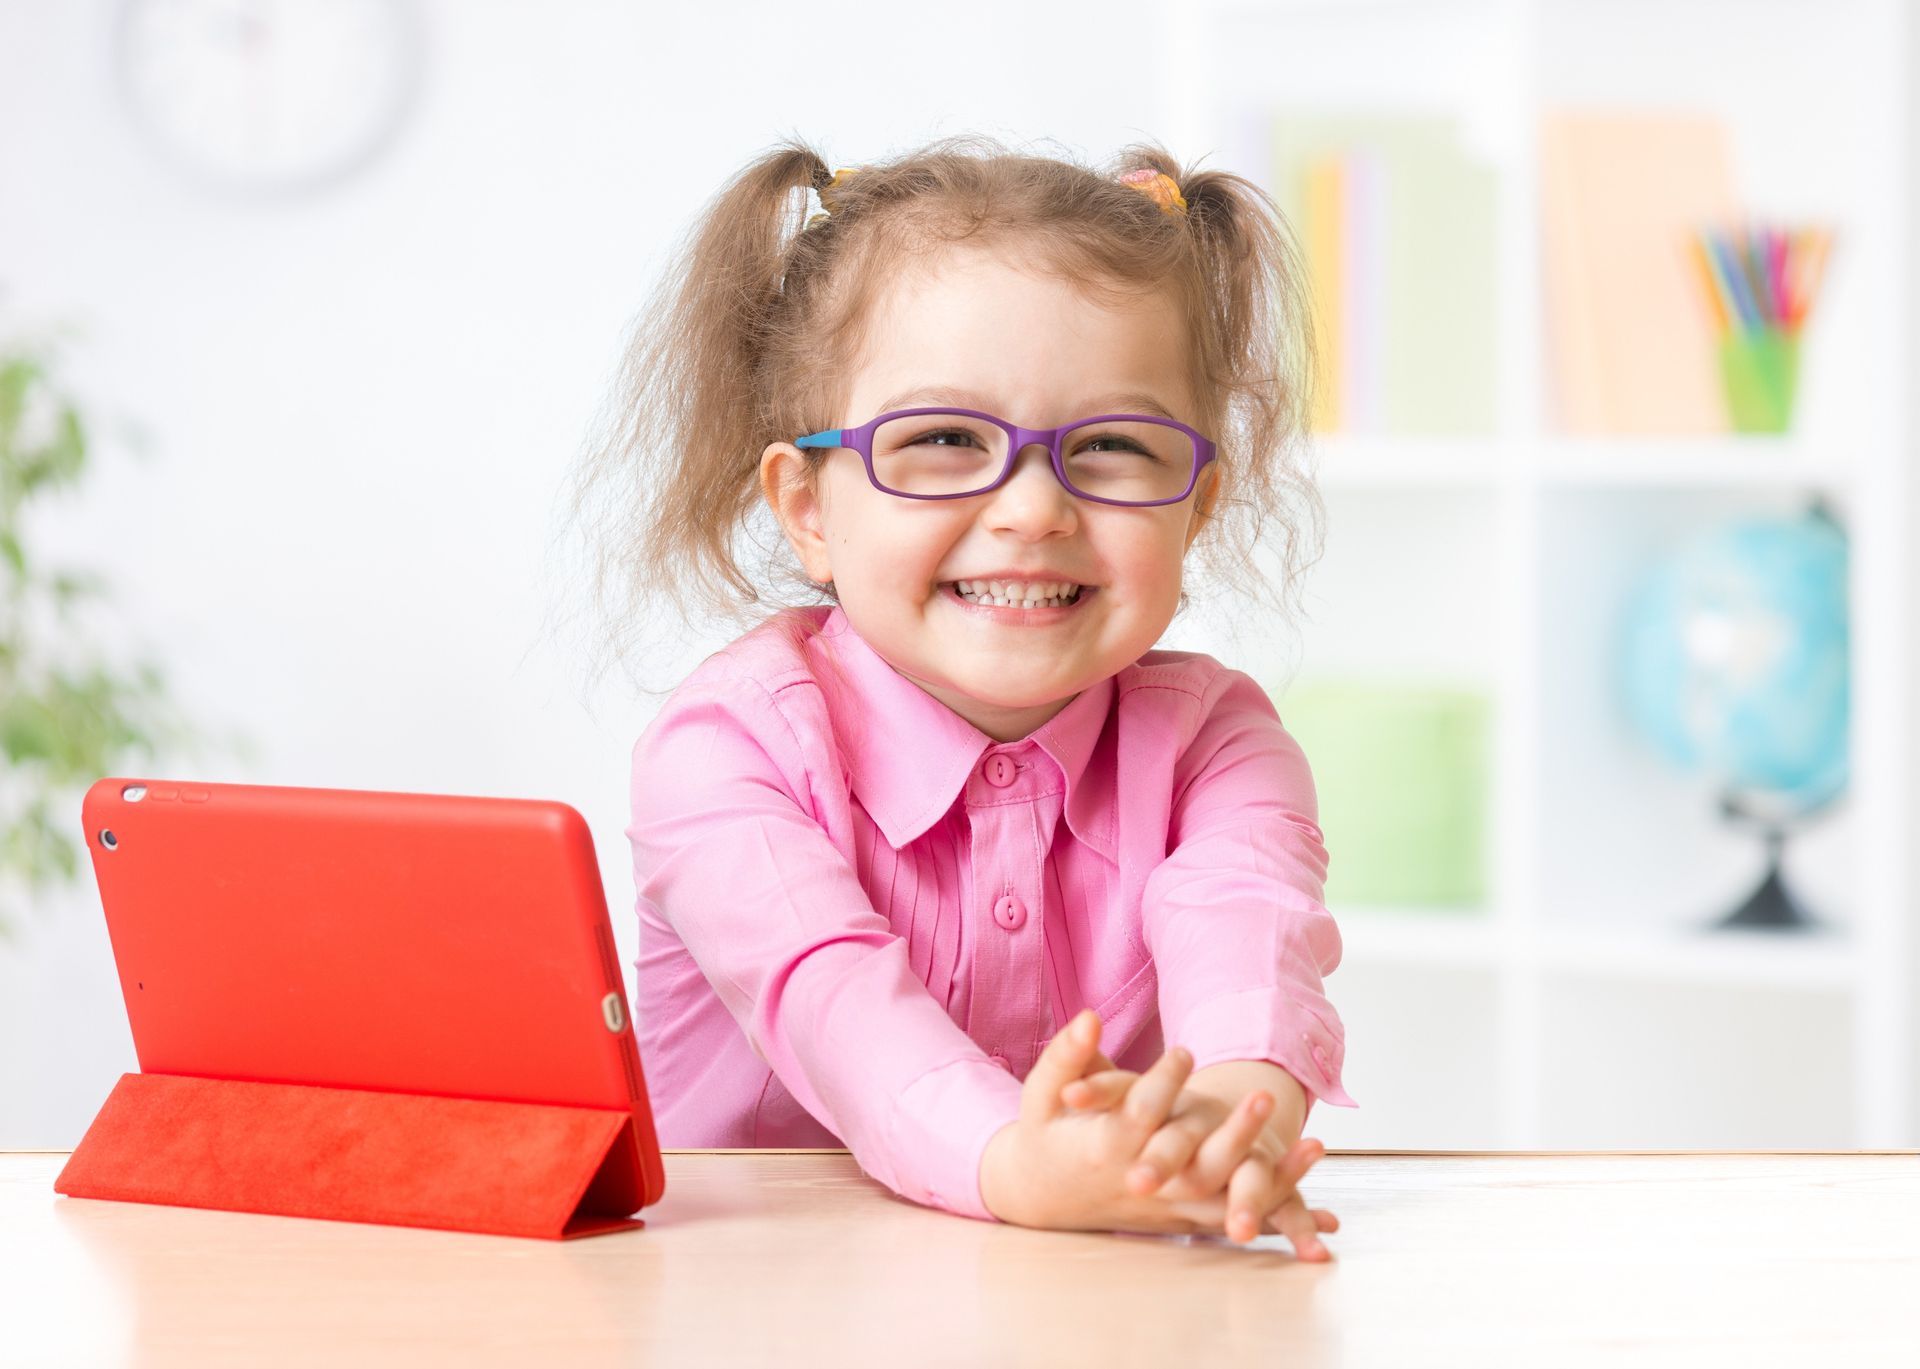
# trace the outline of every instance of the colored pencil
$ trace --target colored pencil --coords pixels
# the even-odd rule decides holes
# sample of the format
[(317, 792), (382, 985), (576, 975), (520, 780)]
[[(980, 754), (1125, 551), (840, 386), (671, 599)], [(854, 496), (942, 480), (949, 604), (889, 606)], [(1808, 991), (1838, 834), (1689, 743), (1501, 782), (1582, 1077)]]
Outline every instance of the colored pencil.
[(1819, 288), (1830, 253), (1834, 235), (1831, 229), (1817, 228), (1810, 231), (1809, 246), (1801, 285), (1798, 292), (1800, 309), (1791, 326), (1797, 328), (1802, 324)]
[(1750, 225), (1742, 236), (1736, 239), (1736, 246), (1751, 283), (1761, 326), (1767, 326), (1778, 318), (1777, 298), (1773, 289), (1763, 242), (1762, 230), (1757, 225)]
[(1804, 325), (1819, 289), (1833, 245), (1834, 229), (1822, 225), (1791, 229), (1754, 223), (1741, 227), (1702, 227), (1688, 236), (1689, 269), (1696, 278), (1716, 333), (1764, 330), (1795, 333)]
[(1731, 242), (1717, 234), (1711, 234), (1709, 240), (1733, 306), (1733, 311), (1741, 329), (1751, 329), (1760, 326), (1756, 305), (1752, 297), (1744, 270), (1736, 260)]
[(1764, 253), (1765, 272), (1774, 306), (1773, 317), (1777, 325), (1784, 320), (1789, 301), (1787, 294), (1784, 273), (1785, 255), (1783, 234), (1779, 229), (1769, 227), (1763, 230), (1762, 241)]
[(1716, 274), (1707, 245), (1699, 233), (1689, 237), (1689, 257), (1707, 304), (1716, 333), (1723, 334), (1728, 330), (1730, 322), (1728, 304)]

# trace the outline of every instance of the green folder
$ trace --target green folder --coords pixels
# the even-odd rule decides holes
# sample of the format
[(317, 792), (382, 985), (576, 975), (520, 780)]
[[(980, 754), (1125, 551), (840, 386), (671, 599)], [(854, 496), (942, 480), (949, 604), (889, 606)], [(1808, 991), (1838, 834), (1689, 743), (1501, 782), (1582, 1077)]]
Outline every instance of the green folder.
[(1371, 680), (1321, 680), (1295, 685), (1275, 701), (1284, 726), (1302, 747), (1312, 770), (1329, 858), (1326, 903), (1336, 908), (1344, 904), (1480, 908), (1486, 902), (1485, 841), (1489, 787), (1489, 701), (1485, 693), (1467, 689)]

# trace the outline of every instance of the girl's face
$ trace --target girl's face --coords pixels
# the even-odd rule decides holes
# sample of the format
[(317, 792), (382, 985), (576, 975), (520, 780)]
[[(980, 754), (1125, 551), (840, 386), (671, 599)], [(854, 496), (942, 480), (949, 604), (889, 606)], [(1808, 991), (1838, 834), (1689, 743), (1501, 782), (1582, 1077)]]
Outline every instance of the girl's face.
[[(1088, 686), (1134, 662), (1158, 641), (1177, 608), (1184, 554), (1200, 526), (1218, 464), (1209, 463), (1194, 494), (1181, 504), (1123, 508), (1079, 499), (1059, 484), (1044, 447), (1023, 450), (1006, 484), (971, 498), (932, 501), (900, 498), (872, 487), (857, 451), (829, 450), (809, 490), (801, 451), (783, 440), (765, 448), (761, 465), (762, 489), (812, 580), (832, 583), (850, 625), (892, 666), (988, 735), (1004, 742), (1028, 735)], [(840, 426), (853, 427), (886, 410), (938, 403), (982, 410), (1029, 428), (1048, 428), (1102, 413), (1151, 412), (1147, 399), (1185, 423), (1200, 427), (1185, 378), (1184, 323), (1171, 298), (1157, 294), (1110, 306), (982, 248), (964, 246), (903, 277), (878, 303), (864, 363), (854, 370)], [(1065, 609), (1017, 610), (971, 605), (956, 592), (956, 581), (1016, 579), (1079, 584), (1079, 598)]]

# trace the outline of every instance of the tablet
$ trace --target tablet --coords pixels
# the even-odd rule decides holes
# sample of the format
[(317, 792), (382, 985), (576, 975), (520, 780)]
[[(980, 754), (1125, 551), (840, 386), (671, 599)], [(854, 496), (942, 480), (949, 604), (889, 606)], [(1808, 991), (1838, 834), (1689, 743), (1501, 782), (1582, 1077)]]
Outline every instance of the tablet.
[(141, 1071), (629, 1111), (633, 1120), (607, 1173), (609, 1205), (630, 1212), (658, 1200), (665, 1186), (662, 1165), (591, 836), (581, 814), (562, 802), (525, 799), (115, 778), (91, 785), (81, 811)]

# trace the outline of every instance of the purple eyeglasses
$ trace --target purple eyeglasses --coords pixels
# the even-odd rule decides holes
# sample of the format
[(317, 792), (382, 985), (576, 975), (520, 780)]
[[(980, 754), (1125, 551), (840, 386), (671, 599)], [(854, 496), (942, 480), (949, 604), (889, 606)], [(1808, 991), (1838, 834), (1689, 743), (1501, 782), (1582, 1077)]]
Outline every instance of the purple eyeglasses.
[(1189, 498), (1205, 465), (1216, 457), (1215, 443), (1186, 425), (1165, 417), (1125, 414), (1095, 416), (1050, 429), (1027, 429), (983, 411), (942, 407), (890, 410), (855, 428), (822, 431), (795, 439), (799, 448), (848, 448), (860, 453), (871, 483), (883, 493), (924, 500), (966, 498), (996, 489), (1010, 477), (1020, 453), (1033, 444), (1048, 447), (1056, 479), (1076, 497), (1106, 504), (1133, 507), (1175, 504)]

